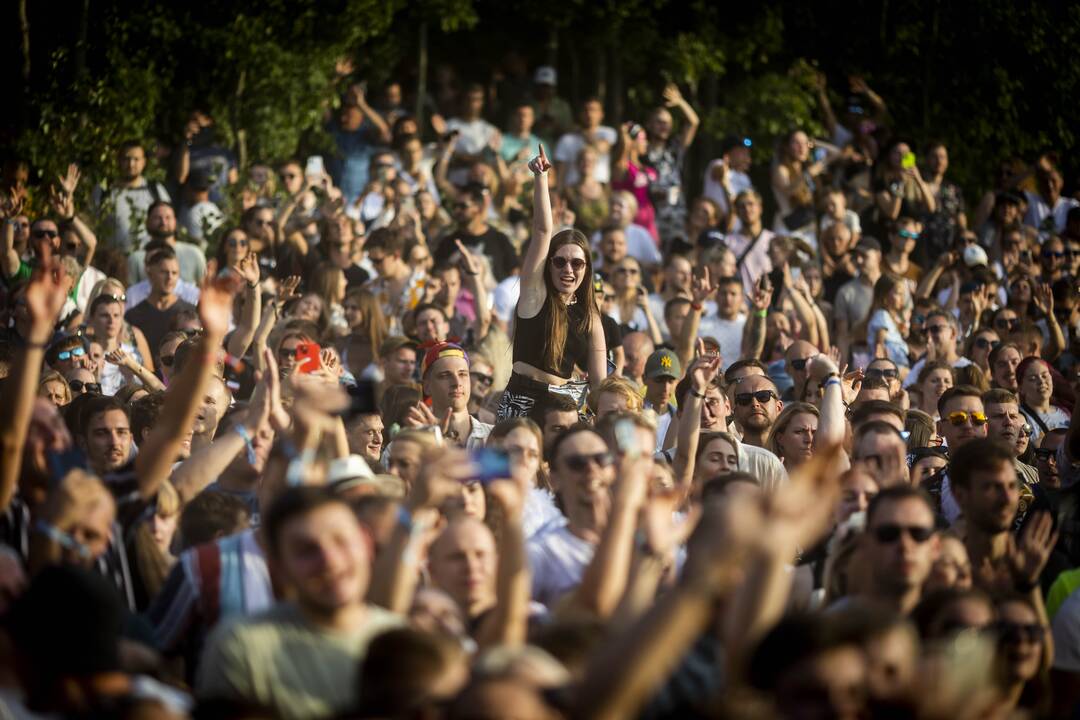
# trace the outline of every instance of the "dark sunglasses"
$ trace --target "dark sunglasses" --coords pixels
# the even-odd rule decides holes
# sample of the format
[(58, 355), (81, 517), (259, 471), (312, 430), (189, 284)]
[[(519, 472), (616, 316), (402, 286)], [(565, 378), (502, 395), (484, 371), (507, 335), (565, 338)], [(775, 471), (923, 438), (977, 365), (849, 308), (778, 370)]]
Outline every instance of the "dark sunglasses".
[(999, 638), (1003, 643), (1016, 644), (1023, 642), (1032, 643), (1042, 642), (1045, 638), (1046, 628), (1038, 623), (1024, 624), (999, 621), (993, 626)]
[(82, 347), (75, 347), (73, 349), (59, 352), (56, 358), (60, 361), (66, 361), (74, 357), (82, 357), (86, 355), (86, 350)]
[(38, 238), (48, 238), (50, 239), (59, 237), (59, 233), (55, 230), (40, 229), (33, 232), (33, 237)]
[(1065, 253), (1060, 251), (1056, 251), (1044, 250), (1041, 254), (1044, 259), (1060, 259), (1065, 257)]
[(976, 411), (970, 413), (963, 411), (955, 411), (946, 416), (947, 421), (953, 426), (958, 427), (962, 426), (968, 422), (969, 418), (974, 426), (981, 426), (987, 424), (987, 417), (984, 413)]
[(573, 471), (580, 472), (586, 470), (590, 463), (594, 463), (600, 469), (606, 468), (613, 464), (614, 458), (610, 452), (601, 452), (603, 453), (573, 455), (567, 456), (564, 460), (566, 467)]
[(872, 533), (877, 541), (882, 544), (890, 544), (898, 541), (902, 534), (907, 534), (915, 542), (921, 544), (930, 539), (934, 533), (933, 527), (916, 526), (907, 526), (895, 524), (885, 524), (872, 529)]
[(941, 324), (939, 325), (927, 326), (925, 329), (928, 334), (936, 335), (942, 333), (950, 326), (946, 324)]
[(1056, 450), (1048, 448), (1038, 448), (1033, 452), (1038, 460), (1048, 461), (1055, 458), (1056, 454)]
[(744, 406), (749, 406), (756, 399), (759, 403), (764, 404), (778, 397), (772, 390), (761, 390), (756, 392), (738, 393), (735, 396), (735, 401), (737, 405)]
[(983, 350), (988, 349), (992, 350), (996, 348), (1001, 344), (1000, 341), (991, 341), (983, 336), (975, 339), (974, 346), (977, 348)]
[(165, 367), (172, 367), (174, 360), (175, 355), (169, 355), (167, 356), (163, 355), (159, 357), (159, 359), (161, 364)]
[(864, 374), (867, 378), (874, 377), (885, 379), (897, 379), (899, 375), (897, 368), (871, 368), (866, 370)]
[(586, 264), (585, 260), (580, 258), (575, 258), (569, 259), (562, 256), (555, 256), (551, 258), (551, 262), (554, 267), (559, 270), (563, 269), (569, 264), (571, 268), (575, 273), (583, 270)]
[(995, 327), (1006, 328), (1011, 331), (1016, 329), (1019, 325), (1019, 318), (1006, 319), (1004, 318), (1000, 318), (995, 321)]
[(1033, 427), (1030, 423), (1025, 423), (1021, 426), (1020, 431), (1024, 436), (1029, 437), (1033, 434)]
[(813, 358), (799, 358), (791, 361), (791, 365), (793, 369), (800, 372), (805, 370), (808, 362)]
[(246, 247), (249, 245), (249, 241), (245, 238), (230, 238), (228, 241), (228, 246), (233, 247)]
[(486, 385), (491, 385), (494, 379), (492, 375), (483, 374), (478, 372), (471, 372), (470, 376), (476, 379), (477, 381)]
[(81, 393), (84, 392), (101, 394), (101, 387), (100, 383), (94, 383), (84, 382), (80, 380), (72, 380), (68, 382), (71, 390), (77, 393)]

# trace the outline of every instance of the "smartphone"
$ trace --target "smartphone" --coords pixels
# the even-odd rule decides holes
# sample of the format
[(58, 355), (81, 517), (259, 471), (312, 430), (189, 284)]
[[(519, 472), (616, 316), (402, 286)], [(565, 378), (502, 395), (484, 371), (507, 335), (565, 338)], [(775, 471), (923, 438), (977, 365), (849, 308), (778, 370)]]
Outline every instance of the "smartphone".
[(616, 422), (614, 429), (615, 443), (620, 453), (627, 459), (635, 459), (641, 455), (641, 449), (639, 445), (636, 431), (636, 427), (632, 421), (625, 419)]
[(304, 373), (313, 373), (321, 369), (321, 364), (320, 355), (321, 347), (315, 343), (302, 343), (297, 346), (295, 353), (295, 358), (299, 367), (299, 372)]
[(498, 479), (508, 479), (511, 475), (511, 469), (509, 455), (504, 451), (497, 448), (485, 447), (469, 451), (470, 459), (475, 469), (475, 474), (469, 480), (486, 484)]
[(909, 151), (903, 155), (901, 161), (901, 165), (903, 169), (910, 169), (915, 167), (916, 163), (916, 157), (914, 153)]
[(305, 176), (314, 183), (318, 181), (326, 174), (323, 158), (317, 155), (308, 157), (305, 169)]

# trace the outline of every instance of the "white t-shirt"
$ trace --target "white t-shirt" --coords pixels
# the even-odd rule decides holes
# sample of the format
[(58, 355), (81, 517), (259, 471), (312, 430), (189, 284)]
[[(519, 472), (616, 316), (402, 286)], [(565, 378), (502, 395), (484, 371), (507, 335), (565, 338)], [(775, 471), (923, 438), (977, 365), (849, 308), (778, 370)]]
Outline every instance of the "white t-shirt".
[(1045, 231), (1043, 225), (1048, 222), (1048, 218), (1053, 217), (1054, 233), (1061, 233), (1065, 227), (1068, 212), (1074, 207), (1080, 206), (1080, 202), (1075, 199), (1064, 196), (1059, 197), (1054, 207), (1050, 208), (1040, 194), (1029, 191), (1024, 191), (1028, 204), (1028, 209), (1023, 223), (1039, 230), (1040, 243), (1045, 241), (1051, 233)]
[(699, 325), (698, 337), (712, 337), (719, 341), (722, 360), (722, 370), (726, 370), (729, 366), (739, 359), (741, 355), (743, 334), (747, 318), (745, 314), (741, 313), (735, 320), (725, 320), (715, 316), (703, 317)]
[(449, 131), (457, 130), (459, 134), (456, 148), (461, 152), (473, 155), (479, 154), (488, 147), (493, 137), (498, 131), (493, 125), (482, 119), (478, 119), (471, 121), (466, 121), (460, 118), (452, 118), (446, 123)]
[(759, 480), (762, 490), (768, 493), (774, 492), (788, 481), (788, 474), (780, 459), (772, 452), (764, 448), (739, 442), (738, 448), (739, 464), (739, 470), (751, 474)]
[[(556, 162), (568, 164), (561, 184), (568, 187), (576, 184), (581, 177), (577, 167), (578, 156), (587, 143), (583, 133), (577, 132), (564, 134), (557, 142), (554, 157)], [(610, 183), (610, 152), (598, 154), (593, 176), (596, 181), (606, 184)], [(606, 126), (599, 126), (596, 131), (596, 136), (608, 143), (609, 147), (614, 145), (617, 140), (617, 133), (613, 128)]]
[[(723, 160), (719, 158), (711, 162), (705, 172), (704, 180), (703, 195), (717, 204), (724, 215), (728, 215), (731, 211), (727, 196), (721, 183), (712, 177), (714, 170), (723, 164)], [(732, 202), (741, 192), (753, 189), (752, 181), (747, 174), (739, 171), (729, 170), (729, 177), (731, 188), (731, 198)], [(737, 218), (734, 231), (741, 231), (741, 222)], [(691, 243), (696, 242), (696, 238), (689, 238)]]
[(551, 608), (564, 595), (579, 585), (585, 570), (593, 558), (595, 546), (574, 535), (566, 525), (548, 524), (527, 541), (526, 549), (532, 576), (532, 599)]
[(535, 487), (530, 489), (525, 498), (522, 516), (522, 528), (524, 537), (528, 540), (535, 536), (538, 532), (548, 526), (555, 527), (565, 524), (565, 518), (555, 505), (553, 496), (549, 491)]

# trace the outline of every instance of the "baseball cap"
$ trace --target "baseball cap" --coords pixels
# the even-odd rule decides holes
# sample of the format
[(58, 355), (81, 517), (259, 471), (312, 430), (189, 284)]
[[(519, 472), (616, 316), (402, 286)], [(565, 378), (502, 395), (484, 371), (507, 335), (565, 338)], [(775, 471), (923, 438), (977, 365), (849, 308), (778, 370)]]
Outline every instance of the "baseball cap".
[(557, 84), (557, 74), (555, 69), (550, 66), (540, 66), (535, 72), (534, 79), (534, 83), (540, 85), (549, 85), (553, 86)]
[(424, 356), (421, 367), (421, 377), (425, 377), (427, 372), (438, 360), (449, 357), (458, 357), (464, 359), (467, 364), (470, 362), (464, 349), (459, 345), (447, 342), (443, 342), (435, 345), (428, 349)]
[(647, 360), (645, 367), (644, 374), (645, 379), (654, 379), (662, 377), (669, 377), (677, 380), (682, 374), (680, 362), (677, 355), (671, 349), (659, 349), (652, 353)]
[(863, 251), (868, 251), (872, 250), (881, 253), (882, 249), (880, 243), (875, 239), (871, 237), (863, 237), (857, 244), (855, 248), (856, 251), (862, 250)]
[(984, 266), (988, 265), (988, 257), (984, 249), (977, 245), (968, 245), (963, 252), (963, 258), (965, 265), (969, 267)]

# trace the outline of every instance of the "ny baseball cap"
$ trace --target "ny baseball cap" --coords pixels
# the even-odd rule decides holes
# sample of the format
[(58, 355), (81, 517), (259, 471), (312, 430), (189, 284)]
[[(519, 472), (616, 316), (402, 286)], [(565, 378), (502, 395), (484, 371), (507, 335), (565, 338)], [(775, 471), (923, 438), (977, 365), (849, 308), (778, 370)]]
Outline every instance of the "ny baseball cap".
[(652, 353), (647, 360), (644, 373), (645, 379), (655, 379), (663, 377), (669, 377), (677, 380), (682, 375), (680, 362), (677, 355), (670, 349), (660, 349)]

